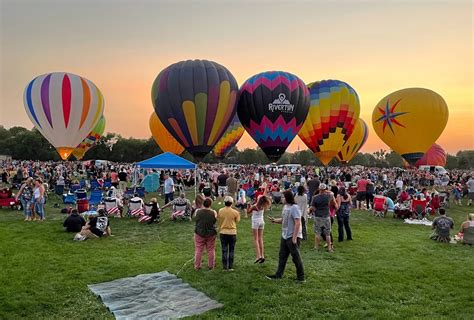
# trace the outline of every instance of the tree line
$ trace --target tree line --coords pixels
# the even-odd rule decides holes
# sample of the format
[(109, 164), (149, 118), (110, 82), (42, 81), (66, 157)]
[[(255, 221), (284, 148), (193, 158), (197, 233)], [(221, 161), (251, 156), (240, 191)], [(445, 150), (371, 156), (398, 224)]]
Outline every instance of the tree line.
[[(13, 159), (24, 160), (38, 160), (43, 161), (60, 159), (54, 148), (49, 143), (36, 128), (31, 130), (21, 127), (13, 127), (9, 129), (0, 126), (0, 155), (10, 155)], [(131, 163), (146, 159), (161, 153), (160, 149), (152, 138), (144, 139), (126, 138), (110, 133), (102, 137), (98, 144), (87, 152), (83, 160), (99, 159), (117, 162), (126, 162)], [(396, 152), (381, 150), (372, 153), (358, 153), (348, 165), (360, 165), (368, 167), (404, 167), (403, 159)], [(216, 159), (211, 153), (202, 160), (207, 163), (267, 164), (271, 163), (260, 148), (255, 149), (233, 150), (224, 160)], [(447, 155), (446, 169), (467, 169), (474, 168), (474, 150), (458, 151), (455, 155)], [(293, 153), (286, 152), (277, 164), (284, 164), (295, 163), (303, 165), (310, 165), (323, 166), (310, 150), (304, 150)], [(191, 155), (186, 152), (181, 156), (191, 161), (195, 161)], [(329, 165), (334, 166), (343, 166), (334, 158)]]

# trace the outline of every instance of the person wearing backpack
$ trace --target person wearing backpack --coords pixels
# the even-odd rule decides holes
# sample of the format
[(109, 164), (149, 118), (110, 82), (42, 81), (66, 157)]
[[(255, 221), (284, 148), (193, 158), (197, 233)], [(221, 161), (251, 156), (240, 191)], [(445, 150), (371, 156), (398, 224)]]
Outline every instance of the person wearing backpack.
[(351, 208), (351, 196), (349, 195), (344, 187), (340, 187), (336, 200), (338, 209), (337, 213), (338, 231), (338, 241), (340, 242), (344, 240), (344, 228), (346, 232), (347, 240), (352, 240), (352, 234), (351, 229), (349, 224), (349, 220)]
[(449, 243), (451, 239), (450, 238), (450, 229), (454, 229), (454, 222), (452, 218), (446, 216), (446, 212), (444, 208), (440, 208), (439, 211), (440, 215), (433, 220), (432, 227), (434, 231), (430, 238), (436, 241)]

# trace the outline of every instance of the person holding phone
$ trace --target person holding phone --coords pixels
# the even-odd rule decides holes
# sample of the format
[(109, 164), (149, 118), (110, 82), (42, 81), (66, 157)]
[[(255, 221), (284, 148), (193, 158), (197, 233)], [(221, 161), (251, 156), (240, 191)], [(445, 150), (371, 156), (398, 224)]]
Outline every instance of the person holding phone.
[(270, 208), (271, 204), (271, 200), (266, 196), (262, 195), (257, 200), (257, 204), (247, 207), (247, 213), (252, 216), (252, 229), (254, 248), (255, 246), (256, 259), (254, 263), (265, 263), (264, 249), (263, 234), (265, 222), (264, 221), (264, 212)]
[(278, 268), (275, 274), (266, 276), (267, 279), (274, 280), (281, 279), (283, 275), (289, 255), (291, 255), (296, 268), (297, 277), (296, 280), (301, 282), (305, 281), (303, 262), (300, 253), (299, 248), (302, 237), (301, 218), (301, 213), (299, 208), (294, 199), (294, 196), (291, 190), (287, 190), (283, 193), (285, 204), (282, 211), (282, 218), (276, 218), (270, 217), (271, 223), (277, 223), (282, 225), (282, 234), (280, 242), (279, 259)]

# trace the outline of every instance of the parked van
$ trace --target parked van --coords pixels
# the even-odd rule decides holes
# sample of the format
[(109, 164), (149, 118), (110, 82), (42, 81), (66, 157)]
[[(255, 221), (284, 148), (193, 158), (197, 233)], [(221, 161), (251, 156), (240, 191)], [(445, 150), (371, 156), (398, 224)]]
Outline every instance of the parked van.
[(420, 166), (419, 166), (418, 170), (422, 171), (426, 171), (435, 174), (440, 175), (444, 175), (448, 173), (446, 169), (445, 168), (441, 166), (436, 166), (422, 165)]

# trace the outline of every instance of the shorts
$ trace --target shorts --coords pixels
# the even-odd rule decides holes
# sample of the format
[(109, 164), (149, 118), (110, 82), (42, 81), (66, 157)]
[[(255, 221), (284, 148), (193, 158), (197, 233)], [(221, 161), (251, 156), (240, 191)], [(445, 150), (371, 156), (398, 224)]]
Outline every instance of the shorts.
[(357, 192), (356, 199), (358, 201), (365, 201), (366, 199), (366, 192)]
[(474, 200), (474, 192), (469, 192), (468, 195), (468, 199), (470, 200)]
[(315, 217), (314, 220), (314, 233), (317, 235), (321, 235), (325, 234), (326, 235), (330, 235), (331, 229), (331, 222), (330, 217), (324, 217), (326, 218), (319, 217)]
[(227, 190), (228, 190), (227, 186), (218, 186), (218, 196), (225, 196), (227, 194)]
[(262, 229), (263, 231), (265, 223), (264, 220), (252, 220), (252, 229)]

